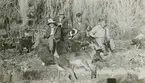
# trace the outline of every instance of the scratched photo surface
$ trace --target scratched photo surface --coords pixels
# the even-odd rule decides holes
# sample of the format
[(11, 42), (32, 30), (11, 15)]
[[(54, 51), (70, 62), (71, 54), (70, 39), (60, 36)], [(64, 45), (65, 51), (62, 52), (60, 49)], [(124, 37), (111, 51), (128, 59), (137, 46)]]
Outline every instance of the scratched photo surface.
[(145, 0), (0, 0), (0, 83), (145, 83), (145, 20)]

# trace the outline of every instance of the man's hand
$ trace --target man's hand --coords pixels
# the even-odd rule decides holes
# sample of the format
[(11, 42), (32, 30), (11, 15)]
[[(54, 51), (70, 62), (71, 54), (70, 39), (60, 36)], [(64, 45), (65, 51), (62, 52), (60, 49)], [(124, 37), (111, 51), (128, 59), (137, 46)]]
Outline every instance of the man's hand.
[(48, 36), (44, 35), (44, 38), (49, 38), (51, 36)]
[(51, 38), (54, 39), (55, 39), (54, 35), (50, 35)]
[(94, 38), (95, 38), (95, 35), (91, 33), (88, 34), (88, 35)]
[(58, 23), (58, 27), (62, 27), (62, 23)]

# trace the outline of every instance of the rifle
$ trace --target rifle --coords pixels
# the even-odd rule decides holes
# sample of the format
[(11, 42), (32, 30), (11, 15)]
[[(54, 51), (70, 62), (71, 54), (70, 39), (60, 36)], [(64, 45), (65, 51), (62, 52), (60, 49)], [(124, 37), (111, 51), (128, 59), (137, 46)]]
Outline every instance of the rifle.
[(109, 51), (109, 48), (111, 51), (110, 41), (107, 36), (107, 29), (105, 27), (105, 34), (104, 43), (106, 51)]

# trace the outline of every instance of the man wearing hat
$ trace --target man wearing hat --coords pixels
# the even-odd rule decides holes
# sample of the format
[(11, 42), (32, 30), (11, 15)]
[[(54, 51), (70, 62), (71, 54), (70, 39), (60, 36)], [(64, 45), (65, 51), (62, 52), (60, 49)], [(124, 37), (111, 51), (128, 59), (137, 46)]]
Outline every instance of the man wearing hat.
[(54, 41), (54, 39), (57, 44), (60, 40), (61, 34), (61, 29), (57, 27), (57, 26), (56, 22), (52, 19), (48, 19), (48, 27), (46, 31), (46, 33), (44, 37), (44, 38), (48, 38), (49, 40), (49, 48), (51, 52), (53, 49)]
[(65, 40), (64, 37), (65, 36), (67, 35), (67, 31), (69, 26), (68, 25), (68, 20), (65, 16), (64, 12), (62, 11), (60, 11), (59, 15), (53, 19), (56, 21), (56, 22), (59, 28), (61, 28), (61, 34), (62, 36), (61, 41), (64, 41)]
[(94, 39), (95, 39), (94, 43), (102, 49), (105, 56), (108, 55), (109, 49), (111, 50), (109, 51), (113, 51), (115, 47), (113, 40), (111, 39), (109, 33), (109, 29), (108, 29), (105, 21), (101, 21), (97, 26), (93, 27), (93, 29), (89, 32), (89, 36), (93, 38)]
[(30, 31), (27, 27), (24, 31), (24, 37), (28, 37), (31, 36)]
[(82, 19), (82, 14), (81, 13), (77, 13), (76, 16), (76, 22), (74, 24), (74, 28), (78, 30), (78, 32), (75, 36), (74, 39), (79, 39), (83, 40), (86, 36), (86, 30), (89, 25), (88, 22)]

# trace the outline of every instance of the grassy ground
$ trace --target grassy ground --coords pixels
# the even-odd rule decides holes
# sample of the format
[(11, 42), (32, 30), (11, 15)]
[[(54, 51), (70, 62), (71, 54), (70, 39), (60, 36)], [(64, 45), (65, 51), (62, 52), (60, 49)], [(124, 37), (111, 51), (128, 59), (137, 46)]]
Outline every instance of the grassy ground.
[[(125, 41), (117, 40), (119, 41), (115, 41), (116, 47), (116, 52), (112, 54), (108, 54), (110, 55), (106, 57), (102, 57), (105, 59), (105, 62), (101, 62), (97, 64), (98, 66), (97, 74), (97, 78), (95, 79), (90, 79), (90, 72), (82, 69), (78, 69), (83, 72), (79, 73), (77, 73), (79, 80), (75, 82), (69, 81), (66, 78), (66, 72), (62, 71), (58, 71), (56, 68), (56, 66), (52, 66), (48, 67), (42, 66), (42, 63), (40, 59), (36, 56), (31, 53), (24, 55), (19, 55), (13, 54), (13, 56), (11, 55), (13, 51), (9, 52), (9, 57), (4, 61), (5, 65), (6, 72), (9, 71), (13, 81), (18, 81), (15, 83), (106, 83), (106, 79), (109, 78), (113, 77), (117, 79), (118, 83), (145, 83), (145, 79), (144, 81), (145, 75), (144, 69), (145, 67), (145, 49), (137, 49), (133, 48), (129, 45), (130, 41)], [(24, 71), (28, 72), (24, 76)], [(27, 80), (28, 81), (23, 81), (23, 80)]]

